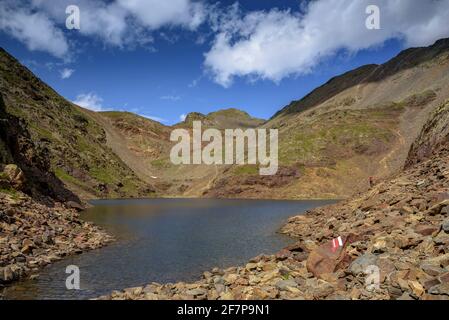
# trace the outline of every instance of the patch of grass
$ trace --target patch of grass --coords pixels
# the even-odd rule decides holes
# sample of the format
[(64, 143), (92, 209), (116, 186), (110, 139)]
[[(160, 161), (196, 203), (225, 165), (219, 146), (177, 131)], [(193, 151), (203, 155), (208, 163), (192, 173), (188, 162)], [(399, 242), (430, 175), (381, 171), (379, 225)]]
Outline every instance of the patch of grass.
[(11, 188), (3, 188), (5, 187), (1, 188), (0, 186), (0, 193), (2, 193), (6, 194), (10, 196), (14, 199), (18, 199), (19, 198), (19, 194), (18, 193), (15, 189)]
[(92, 168), (89, 170), (92, 177), (101, 182), (108, 184), (114, 184), (117, 179), (114, 173), (109, 170), (110, 169), (104, 168)]
[(33, 131), (37, 134), (39, 138), (44, 138), (51, 141), (52, 139), (53, 141), (53, 133), (48, 130), (47, 130), (41, 126), (38, 125), (34, 123), (30, 123), (30, 126), (32, 130)]
[(437, 95), (433, 90), (427, 90), (425, 91), (420, 93), (414, 94), (408, 97), (399, 103), (402, 105), (412, 107), (419, 107), (424, 106), (428, 104), (436, 99)]
[(167, 160), (163, 159), (157, 159), (152, 161), (151, 160), (151, 165), (157, 168), (169, 168), (170, 166), (170, 165)]
[(258, 166), (256, 165), (239, 165), (234, 168), (234, 173), (237, 175), (257, 175), (259, 172)]

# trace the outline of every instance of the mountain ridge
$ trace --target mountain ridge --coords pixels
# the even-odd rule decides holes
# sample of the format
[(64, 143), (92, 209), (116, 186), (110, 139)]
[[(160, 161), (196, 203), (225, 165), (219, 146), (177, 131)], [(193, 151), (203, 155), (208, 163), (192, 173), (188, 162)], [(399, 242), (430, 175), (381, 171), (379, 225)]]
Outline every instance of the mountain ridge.
[[(265, 198), (345, 198), (368, 187), (368, 176), (381, 180), (396, 172), (404, 165), (409, 150), (430, 113), (449, 96), (449, 39), (441, 39), (428, 48), (409, 48), (382, 65), (366, 65), (333, 78), (301, 99), (280, 110), (267, 121), (252, 117), (244, 111), (233, 108), (219, 110), (206, 114), (190, 113), (183, 122), (170, 126), (127, 112), (92, 112), (67, 101), (4, 50), (0, 49), (0, 88), (5, 101), (5, 113), (23, 120), (29, 129), (32, 141), (48, 149), (51, 169), (69, 190), (83, 199), (109, 197), (151, 197), (155, 196)], [(193, 120), (203, 120), (204, 127), (229, 128), (273, 128), (279, 130), (280, 170), (273, 177), (260, 177), (256, 166), (247, 165), (237, 166), (173, 165), (169, 159), (169, 152), (174, 143), (170, 141), (170, 131), (177, 127), (190, 129)]]

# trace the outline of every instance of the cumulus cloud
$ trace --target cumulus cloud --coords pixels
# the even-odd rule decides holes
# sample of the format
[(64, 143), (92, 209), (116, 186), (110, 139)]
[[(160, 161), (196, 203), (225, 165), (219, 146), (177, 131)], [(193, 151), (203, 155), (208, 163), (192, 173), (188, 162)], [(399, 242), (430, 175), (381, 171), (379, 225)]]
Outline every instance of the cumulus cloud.
[(92, 93), (83, 94), (79, 94), (73, 102), (75, 104), (90, 110), (95, 111), (100, 111), (104, 110), (104, 108), (102, 104), (103, 103), (103, 99), (94, 93), (90, 92)]
[(194, 30), (206, 19), (206, 9), (202, 2), (191, 0), (115, 0), (111, 1), (93, 0), (60, 0), (56, 1), (42, 0), (1, 0), (0, 5), (0, 29), (6, 32), (25, 44), (31, 50), (38, 50), (45, 51), (59, 58), (66, 57), (67, 53), (70, 48), (67, 37), (64, 33), (67, 15), (65, 11), (68, 5), (77, 5), (80, 9), (80, 34), (98, 39), (109, 45), (120, 47), (146, 46), (154, 41), (152, 34), (154, 30), (164, 27), (179, 27)]
[(67, 79), (71, 77), (75, 70), (73, 69), (65, 68), (61, 70), (60, 69), (60, 73), (61, 79)]
[(81, 22), (79, 32), (87, 36), (93, 36), (98, 38), (110, 45), (122, 47), (126, 46), (145, 45), (154, 41), (151, 31), (167, 26), (177, 26), (194, 29), (205, 20), (205, 8), (201, 3), (190, 0), (118, 0), (106, 2), (99, 0), (59, 0), (56, 4), (52, 1), (42, 0), (32, 0), (33, 5), (47, 13), (62, 24), (66, 21), (65, 8), (69, 5), (76, 4), (80, 9)]
[(179, 118), (181, 122), (182, 121), (185, 121), (187, 117), (187, 114), (181, 114)]
[[(419, 1), (399, 0), (392, 1), (388, 0), (319, 0), (310, 2), (299, 11), (272, 9), (268, 11), (260, 11), (243, 14), (235, 4), (223, 14), (216, 14), (211, 17), (212, 27), (216, 32), (212, 48), (205, 55), (205, 66), (211, 73), (215, 81), (225, 87), (230, 86), (235, 76), (248, 76), (252, 79), (267, 79), (277, 82), (290, 75), (299, 75), (308, 73), (323, 60), (333, 55), (339, 50), (346, 50), (352, 53), (365, 49), (380, 45), (390, 38), (402, 39), (407, 46), (416, 46), (431, 45), (436, 39), (449, 36), (449, 24), (447, 20), (449, 13), (449, 0), (423, 0)], [(365, 27), (367, 6), (373, 4), (380, 7), (381, 30), (369, 30)]]
[(201, 3), (188, 0), (172, 0), (168, 1), (154, 0), (118, 0), (118, 4), (137, 18), (141, 24), (152, 29), (157, 29), (165, 25), (181, 25), (186, 26), (191, 29), (195, 29), (204, 21), (205, 17), (204, 7)]
[(27, 8), (19, 6), (9, 1), (2, 1), (0, 4), (0, 30), (5, 32), (25, 44), (29, 50), (34, 51), (32, 50), (46, 51), (59, 58), (66, 56), (69, 49), (68, 43), (63, 33), (46, 14), (39, 12), (34, 12)]

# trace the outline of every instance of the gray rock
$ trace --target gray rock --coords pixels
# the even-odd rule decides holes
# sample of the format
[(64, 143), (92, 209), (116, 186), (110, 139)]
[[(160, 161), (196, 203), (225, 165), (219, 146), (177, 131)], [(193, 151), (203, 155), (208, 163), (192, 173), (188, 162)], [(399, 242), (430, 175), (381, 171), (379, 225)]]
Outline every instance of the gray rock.
[(220, 294), (223, 292), (225, 292), (226, 287), (222, 284), (221, 283), (217, 283), (216, 285), (215, 283), (215, 289), (219, 295)]
[(12, 267), (6, 266), (8, 267), (0, 268), (0, 283), (8, 283), (14, 280), (15, 280), (15, 275), (11, 268)]
[(355, 276), (359, 275), (360, 274), (364, 274), (367, 268), (371, 265), (376, 265), (378, 259), (376, 255), (369, 253), (368, 253), (359, 257), (351, 263), (349, 270)]
[(194, 288), (196, 289), (191, 289), (186, 291), (187, 296), (188, 295), (195, 296), (200, 296), (205, 295), (207, 294), (207, 290), (200, 288)]
[(416, 300), (409, 295), (409, 294), (404, 292), (399, 298), (396, 299), (399, 300)]
[(291, 287), (296, 288), (298, 285), (296, 281), (292, 279), (288, 279), (290, 280), (281, 280), (276, 283), (276, 287), (280, 290), (288, 290), (288, 287)]
[(435, 295), (448, 295), (449, 297), (449, 283), (443, 283), (445, 284), (440, 284), (432, 287), (429, 289), (429, 293)]
[(442, 225), (442, 229), (447, 233), (449, 233), (449, 219), (447, 219), (443, 221)]

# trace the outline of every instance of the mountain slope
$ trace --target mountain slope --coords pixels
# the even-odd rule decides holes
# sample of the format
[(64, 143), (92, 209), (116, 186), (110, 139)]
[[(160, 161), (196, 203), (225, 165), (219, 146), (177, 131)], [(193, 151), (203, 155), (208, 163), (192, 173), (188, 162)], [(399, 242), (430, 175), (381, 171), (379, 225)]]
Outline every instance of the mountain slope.
[[(45, 150), (49, 162), (48, 169), (56, 175), (66, 186), (70, 190), (84, 198), (101, 197), (124, 197), (151, 196), (153, 189), (137, 177), (133, 171), (129, 169), (123, 161), (113, 153), (106, 143), (106, 135), (104, 130), (87, 111), (67, 101), (36, 77), (26, 68), (4, 50), (0, 50), (0, 89), (4, 102), (4, 114), (17, 119), (25, 124), (30, 135), (30, 140), (41, 149)], [(7, 120), (8, 124), (13, 120)]]
[[(302, 99), (282, 109), (268, 121), (253, 118), (245, 112), (235, 109), (220, 110), (209, 114), (192, 113), (182, 122), (172, 127), (129, 113), (117, 112), (98, 113), (83, 109), (65, 100), (4, 51), (0, 51), (0, 91), (4, 99), (3, 116), (10, 127), (20, 122), (34, 152), (47, 155), (29, 158), (47, 158), (49, 162), (41, 165), (37, 173), (24, 172), (34, 180), (45, 181), (54, 190), (64, 190), (67, 198), (117, 197), (158, 196), (258, 198), (343, 198), (368, 188), (370, 175), (378, 181), (387, 178), (402, 168), (412, 145), (431, 112), (449, 97), (449, 39), (442, 39), (430, 47), (407, 49), (383, 65), (367, 65), (334, 78)], [(176, 143), (170, 141), (171, 130), (178, 128), (191, 129), (194, 120), (201, 120), (204, 128), (275, 128), (279, 130), (279, 170), (275, 176), (259, 176), (258, 166), (246, 165), (219, 166), (197, 165), (173, 165), (169, 159), (171, 147)], [(0, 157), (4, 163), (19, 161), (8, 151), (1, 151)], [(0, 149), (9, 149), (5, 144), (6, 133), (3, 129), (3, 137), (0, 141)], [(424, 151), (424, 141), (421, 146), (414, 147)], [(19, 166), (28, 167), (23, 161)], [(62, 180), (65, 186), (58, 186)], [(43, 172), (48, 172), (46, 179)]]
[(224, 109), (213, 112), (206, 115), (196, 112), (189, 113), (184, 121), (176, 125), (176, 127), (187, 127), (191, 128), (194, 121), (201, 121), (204, 127), (209, 127), (219, 129), (231, 129), (240, 128), (244, 129), (249, 128), (255, 128), (261, 126), (265, 122), (264, 120), (251, 117), (248, 113), (234, 108), (230, 108), (228, 109)]
[(169, 157), (171, 148), (177, 143), (170, 141), (170, 134), (172, 130), (182, 128), (190, 131), (194, 121), (201, 121), (203, 128), (211, 127), (220, 129), (231, 128), (240, 128), (244, 129), (256, 127), (263, 123), (263, 120), (253, 118), (245, 112), (235, 109), (224, 109), (204, 115), (199, 113), (190, 113), (183, 122), (179, 123), (172, 127), (165, 126), (155, 121), (127, 112), (105, 112), (92, 114), (105, 130), (108, 137), (108, 144), (115, 153), (144, 181), (154, 184), (160, 195), (168, 197), (200, 197), (226, 168), (222, 166), (194, 165), (176, 165), (172, 164)]
[(418, 135), (430, 112), (449, 97), (449, 39), (444, 39), (427, 48), (414, 48), (403, 51), (396, 57), (382, 65), (368, 65), (334, 78), (299, 101), (291, 103), (262, 126), (279, 129), (279, 157), (281, 169), (275, 177), (262, 178), (257, 176), (257, 168), (252, 167), (240, 168), (233, 168), (212, 187), (207, 196), (256, 197), (270, 197), (274, 194), (280, 198), (341, 198), (365, 190), (369, 185), (369, 176), (381, 180), (400, 170), (405, 162), (410, 147)]

